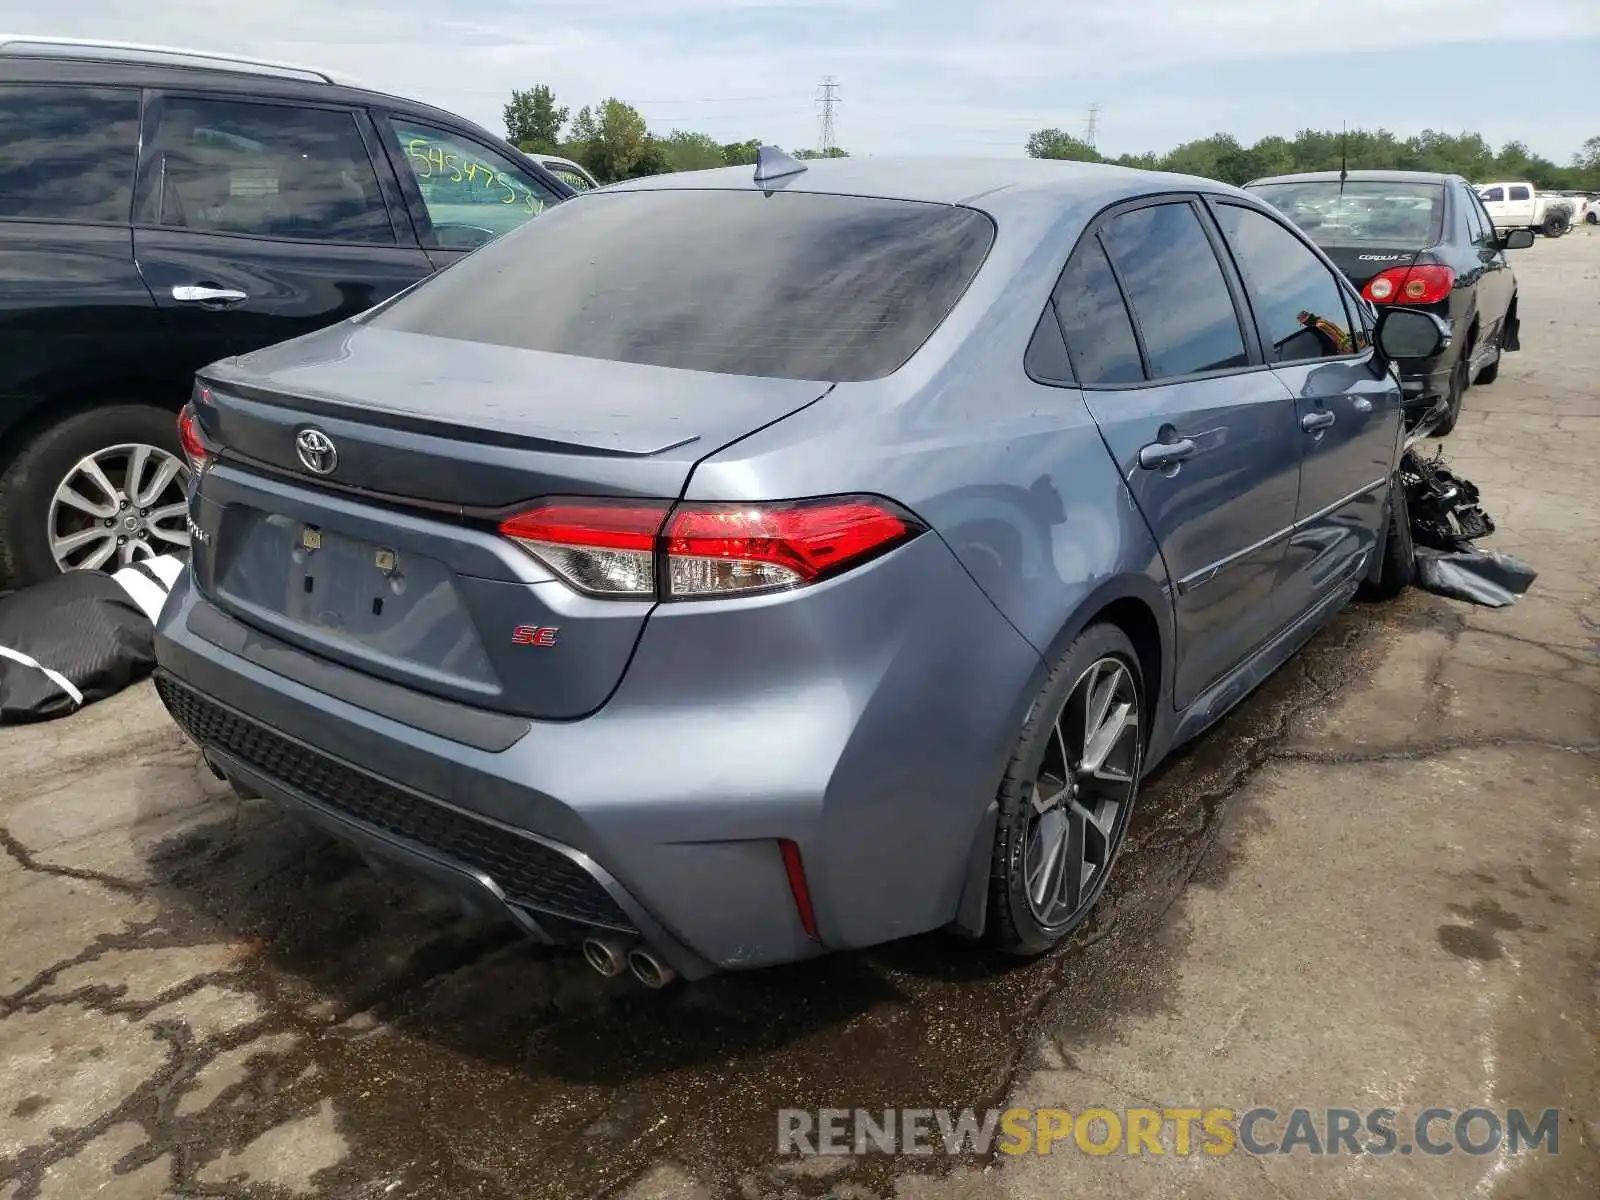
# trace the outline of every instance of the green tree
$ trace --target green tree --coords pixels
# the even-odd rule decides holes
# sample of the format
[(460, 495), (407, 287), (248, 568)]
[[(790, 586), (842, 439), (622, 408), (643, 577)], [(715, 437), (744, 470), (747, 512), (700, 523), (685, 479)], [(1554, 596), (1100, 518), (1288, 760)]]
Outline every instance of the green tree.
[(552, 91), (548, 86), (540, 84), (528, 90), (513, 90), (511, 100), (503, 110), (508, 139), (523, 150), (554, 154), (561, 140), (561, 131), (567, 120), (570, 111), (564, 107), (557, 107)]
[(1026, 149), (1029, 156), (1034, 158), (1094, 162), (1105, 161), (1097, 150), (1086, 142), (1059, 129), (1052, 128), (1037, 131), (1028, 138)]
[(826, 158), (841, 158), (850, 157), (849, 152), (837, 147), (832, 147), (827, 152), (806, 148), (796, 149), (791, 152), (791, 157), (801, 161), (816, 160)]
[(757, 161), (759, 149), (762, 144), (761, 139), (752, 139), (748, 141), (724, 144), (721, 148), (726, 165), (754, 165)]
[(573, 120), (568, 148), (573, 156), (590, 170), (602, 184), (669, 171), (671, 167), (663, 145), (651, 136), (644, 118), (635, 108), (613, 97), (604, 101), (597, 111), (584, 106)]
[(671, 171), (692, 171), (728, 166), (723, 147), (706, 134), (680, 131), (674, 131), (662, 140), (662, 149)]

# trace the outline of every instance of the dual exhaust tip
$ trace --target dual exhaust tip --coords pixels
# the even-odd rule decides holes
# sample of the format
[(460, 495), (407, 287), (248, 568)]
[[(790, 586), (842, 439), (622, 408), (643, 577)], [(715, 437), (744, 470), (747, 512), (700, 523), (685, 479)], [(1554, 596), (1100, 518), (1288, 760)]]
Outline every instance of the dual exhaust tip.
[(593, 935), (583, 940), (582, 949), (586, 961), (600, 975), (607, 978), (617, 977), (625, 970), (631, 971), (635, 978), (647, 988), (658, 989), (664, 988), (676, 979), (678, 972), (647, 946), (619, 936), (609, 935)]

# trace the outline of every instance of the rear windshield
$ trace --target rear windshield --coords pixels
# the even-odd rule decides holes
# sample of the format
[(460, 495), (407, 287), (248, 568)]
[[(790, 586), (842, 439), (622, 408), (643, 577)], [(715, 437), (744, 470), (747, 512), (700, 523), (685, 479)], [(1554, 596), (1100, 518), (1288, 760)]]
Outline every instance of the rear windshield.
[(843, 382), (883, 378), (908, 360), (948, 314), (979, 268), (995, 236), (991, 220), (973, 209), (923, 203), (806, 193), (686, 190), (593, 193), (568, 201), (469, 256), (370, 319), (374, 327), (624, 362), (742, 375)]
[(1330, 247), (1369, 245), (1421, 248), (1438, 242), (1443, 226), (1444, 190), (1442, 184), (1423, 182), (1395, 182), (1347, 181), (1342, 187), (1335, 180), (1257, 184), (1248, 189), (1283, 212), (1321, 246)]

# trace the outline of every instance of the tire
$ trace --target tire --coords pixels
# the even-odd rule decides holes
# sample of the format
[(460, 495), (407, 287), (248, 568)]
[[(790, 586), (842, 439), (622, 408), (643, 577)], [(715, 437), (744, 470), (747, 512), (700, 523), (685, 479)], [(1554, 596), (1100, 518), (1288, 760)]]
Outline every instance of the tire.
[[(1085, 921), (1100, 898), (1123, 845), (1144, 762), (1149, 713), (1137, 652), (1122, 629), (1102, 622), (1088, 627), (1070, 646), (1048, 676), (1020, 736), (1000, 787), (998, 824), (992, 860), (986, 937), (992, 945), (1013, 954), (1033, 956), (1052, 950)], [(1113, 735), (1096, 771), (1085, 768), (1087, 694), (1103, 697), (1107, 688), (1114, 697), (1101, 728)], [(1058, 863), (1059, 873), (1036, 869)], [(1035, 801), (1041, 794), (1047, 800), (1042, 809)]]
[(1596, 211), (1592, 209), (1585, 213), (1584, 219), (1587, 224), (1592, 225), (1600, 225), (1600, 211)]
[[(81, 411), (41, 431), (25, 444), (0, 477), (0, 586), (21, 586), (42, 580), (62, 570), (51, 548), (54, 496), (83, 460), (122, 447), (147, 447), (184, 463), (173, 412), (152, 406), (128, 404)], [(168, 542), (164, 534), (184, 528), (181, 512), (165, 516), (159, 537), (148, 527), (126, 536), (132, 541), (143, 539), (153, 553), (176, 551), (187, 543)], [(169, 510), (186, 477), (185, 467), (161, 488), (162, 507)], [(96, 521), (58, 507), (53, 515), (57, 521), (78, 521), (87, 527)], [(121, 547), (102, 565), (111, 570), (124, 564)], [(123, 480), (115, 475), (115, 456), (109, 459), (108, 480), (120, 489)], [(98, 543), (87, 546), (73, 565), (84, 565), (83, 559), (92, 556)], [(165, 460), (147, 454), (145, 462), (159, 465)], [(122, 536), (120, 528), (106, 537)]]
[(1540, 228), (1546, 237), (1553, 238), (1558, 238), (1562, 236), (1569, 230), (1566, 219), (1558, 213), (1548, 215)]
[(1379, 577), (1375, 580), (1368, 580), (1361, 586), (1362, 599), (1380, 601), (1393, 599), (1413, 583), (1415, 576), (1415, 551), (1409, 519), (1408, 503), (1398, 470), (1392, 477), (1389, 495), (1388, 526), (1384, 542)]
[(1468, 381), (1470, 370), (1469, 362), (1472, 348), (1469, 344), (1463, 351), (1452, 372), (1450, 389), (1445, 416), (1431, 434), (1434, 438), (1448, 436), (1455, 428), (1459, 418)]
[(1494, 383), (1498, 377), (1503, 356), (1503, 351), (1497, 349), (1495, 360), (1487, 366), (1481, 370), (1474, 381), (1474, 386), (1488, 385)]

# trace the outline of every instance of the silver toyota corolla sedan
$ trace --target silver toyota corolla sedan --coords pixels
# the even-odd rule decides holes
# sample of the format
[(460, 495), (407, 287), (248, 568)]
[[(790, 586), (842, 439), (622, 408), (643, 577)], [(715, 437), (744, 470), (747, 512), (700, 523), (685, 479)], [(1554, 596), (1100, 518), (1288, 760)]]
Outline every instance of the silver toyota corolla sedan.
[(1433, 316), (1392, 307), (1378, 316), (1292, 223), (1244, 191), (1206, 180), (1068, 162), (850, 159), (801, 164), (768, 150), (757, 167), (648, 178), (571, 200), (359, 318), (204, 370), (179, 424), (189, 459), (193, 567), (160, 618), (158, 688), (171, 713), (239, 793), (270, 797), (380, 858), (402, 862), (553, 941), (581, 945), (596, 968), (650, 983), (791, 960), (945, 927), (1023, 954), (1047, 951), (1085, 919), (1106, 886), (1144, 773), (1235, 704), (1360, 590), (1393, 594), (1412, 574), (1404, 495), (1393, 481), (1404, 429), (1392, 359), (1438, 353), (1448, 333)]

